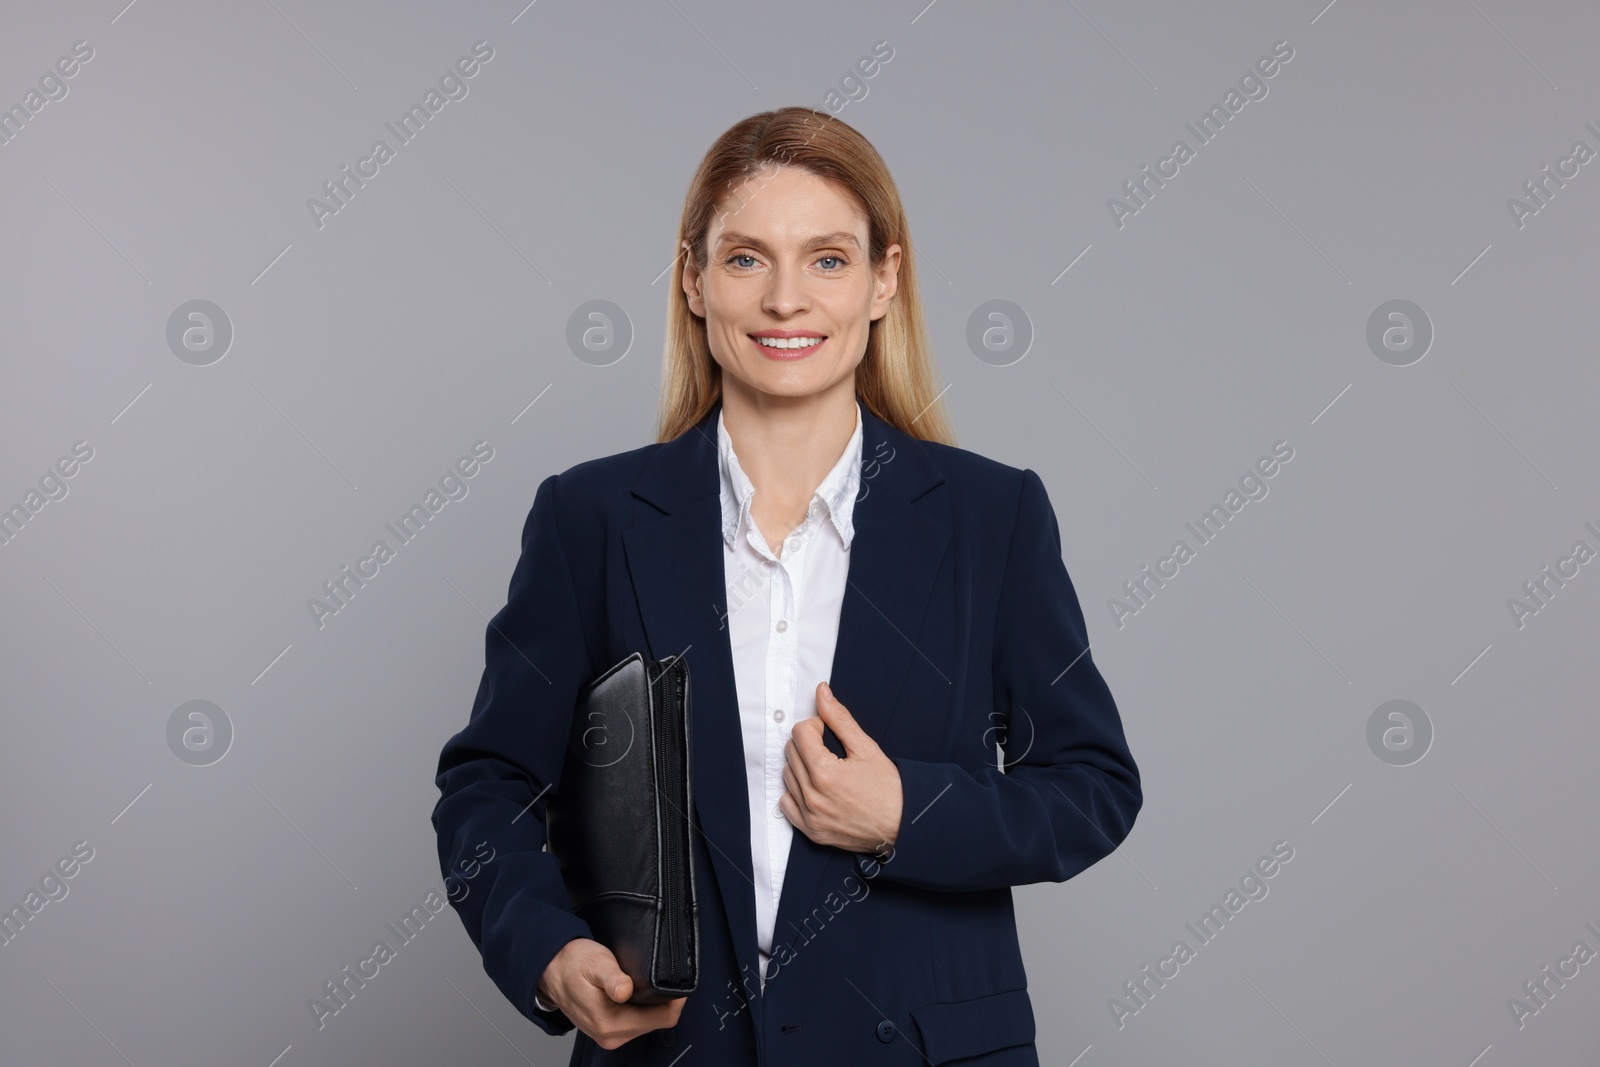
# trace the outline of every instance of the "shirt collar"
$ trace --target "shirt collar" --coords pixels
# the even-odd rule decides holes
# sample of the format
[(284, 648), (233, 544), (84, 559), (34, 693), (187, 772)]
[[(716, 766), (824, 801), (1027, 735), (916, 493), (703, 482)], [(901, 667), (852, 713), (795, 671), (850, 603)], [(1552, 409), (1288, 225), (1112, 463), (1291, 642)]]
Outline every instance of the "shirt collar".
[[(815, 492), (808, 510), (819, 507), (825, 510), (847, 549), (853, 540), (853, 507), (860, 488), (863, 429), (860, 400), (856, 404), (856, 422), (854, 430), (841, 455)], [(721, 490), (722, 532), (728, 545), (732, 547), (748, 519), (755, 488), (740, 466), (719, 409), (717, 427)]]

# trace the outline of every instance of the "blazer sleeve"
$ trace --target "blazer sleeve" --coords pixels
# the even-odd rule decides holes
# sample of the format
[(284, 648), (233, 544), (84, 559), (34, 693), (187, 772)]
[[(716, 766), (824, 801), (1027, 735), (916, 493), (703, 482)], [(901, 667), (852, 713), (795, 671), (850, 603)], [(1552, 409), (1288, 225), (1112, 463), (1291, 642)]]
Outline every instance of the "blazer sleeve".
[(861, 873), (931, 890), (966, 891), (1070, 879), (1112, 852), (1129, 835), (1142, 802), (1140, 781), (1111, 692), (1091, 659), (1083, 613), (1062, 559), (1059, 526), (1041, 478), (1031, 468), (1025, 471), (998, 604), (993, 657), (995, 710), (1005, 716), (1005, 772), (991, 765), (974, 771), (953, 762), (933, 762), (894, 757), (903, 785), (903, 809), (896, 842), (882, 861), (863, 853), (855, 854)]
[[(540, 485), (523, 530), (521, 555), (510, 582), (507, 604), (487, 626), (484, 670), (467, 726), (444, 744), (435, 781), (442, 794), (431, 814), (449, 898), (482, 957), (485, 970), (512, 1005), (554, 1037), (576, 1028), (563, 1012), (538, 1010), (533, 999), (544, 970), (566, 941), (594, 937), (589, 925), (573, 913), (556, 858), (545, 850), (545, 805), (558, 783), (577, 692), (593, 675), (578, 612), (578, 604), (557, 524), (558, 476), (552, 475)], [(487, 841), (493, 860), (472, 867), (463, 861)]]

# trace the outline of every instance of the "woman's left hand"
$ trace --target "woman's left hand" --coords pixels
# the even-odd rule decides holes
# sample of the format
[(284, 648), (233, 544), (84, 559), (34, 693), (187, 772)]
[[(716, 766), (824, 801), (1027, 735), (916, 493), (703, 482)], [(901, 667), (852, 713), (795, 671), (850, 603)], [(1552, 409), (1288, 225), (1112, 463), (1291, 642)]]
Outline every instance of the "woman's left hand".
[[(813, 842), (855, 852), (876, 853), (895, 843), (901, 818), (903, 795), (898, 767), (860, 726), (846, 707), (835, 698), (826, 683), (819, 683), (817, 693), (818, 716), (796, 724), (786, 745), (785, 792), (779, 806), (788, 819)], [(845, 758), (838, 757), (823, 744), (823, 727), (831, 728), (845, 749)]]

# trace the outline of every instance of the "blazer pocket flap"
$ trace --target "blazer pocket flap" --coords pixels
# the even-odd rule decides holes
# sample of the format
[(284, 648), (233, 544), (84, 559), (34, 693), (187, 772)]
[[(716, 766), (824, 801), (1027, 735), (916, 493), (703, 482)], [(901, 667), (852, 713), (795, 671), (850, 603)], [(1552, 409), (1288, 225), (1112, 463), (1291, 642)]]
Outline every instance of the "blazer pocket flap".
[(1036, 1035), (1035, 1020), (1026, 988), (1007, 991), (961, 1001), (928, 1004), (912, 1010), (911, 1015), (921, 1035), (925, 1057), (934, 1065), (1033, 1041)]

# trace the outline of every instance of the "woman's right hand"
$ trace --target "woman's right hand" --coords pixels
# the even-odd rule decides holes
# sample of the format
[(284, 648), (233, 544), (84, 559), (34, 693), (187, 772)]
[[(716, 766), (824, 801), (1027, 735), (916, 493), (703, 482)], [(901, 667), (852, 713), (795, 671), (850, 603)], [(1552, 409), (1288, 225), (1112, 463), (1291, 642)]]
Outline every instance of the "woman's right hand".
[(556, 1005), (575, 1025), (604, 1049), (613, 1050), (642, 1034), (677, 1025), (687, 997), (653, 1005), (638, 1005), (626, 1003), (634, 991), (632, 980), (620, 967), (614, 955), (607, 947), (592, 939), (574, 938), (566, 943), (546, 968), (539, 986), (540, 995), (549, 1003)]

